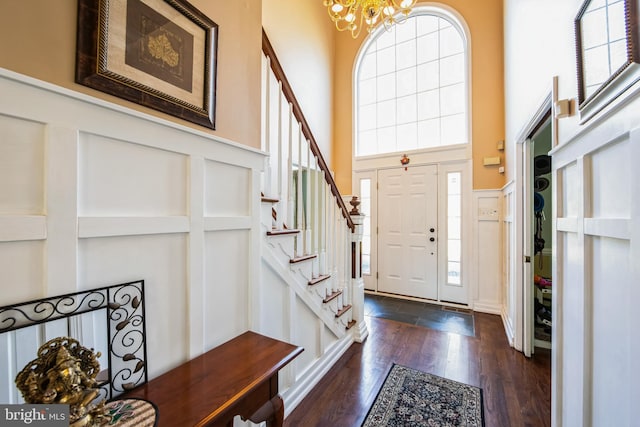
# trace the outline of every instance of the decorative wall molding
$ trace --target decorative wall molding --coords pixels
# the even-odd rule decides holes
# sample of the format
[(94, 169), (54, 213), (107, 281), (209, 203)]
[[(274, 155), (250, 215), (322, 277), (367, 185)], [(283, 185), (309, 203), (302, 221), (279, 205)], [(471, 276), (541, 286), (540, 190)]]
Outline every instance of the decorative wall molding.
[(157, 375), (249, 329), (251, 322), (254, 290), (260, 287), (259, 183), (266, 153), (194, 128), (187, 127), (9, 71), (0, 68), (0, 134), (2, 159), (19, 166), (0, 170), (0, 188), (6, 197), (0, 219), (0, 266), (14, 292), (1, 294), (0, 305), (89, 289), (105, 283), (117, 283), (142, 278), (148, 284), (148, 332), (150, 339), (149, 375)]
[(475, 291), (472, 305), (474, 310), (487, 313), (500, 315), (502, 311), (502, 297), (503, 277), (502, 273), (503, 261), (502, 257), (503, 249), (501, 224), (502, 212), (502, 190), (474, 190), (472, 196), (473, 234), (471, 238), (473, 245), (473, 273), (476, 283), (473, 287)]

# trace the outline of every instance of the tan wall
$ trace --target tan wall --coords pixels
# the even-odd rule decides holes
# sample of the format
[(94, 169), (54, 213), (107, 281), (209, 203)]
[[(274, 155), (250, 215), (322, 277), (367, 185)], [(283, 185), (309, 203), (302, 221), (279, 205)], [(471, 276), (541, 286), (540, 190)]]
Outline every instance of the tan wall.
[[(496, 167), (485, 167), (482, 163), (483, 157), (505, 156), (497, 150), (497, 142), (504, 139), (503, 52), (503, 27), (502, 0), (471, 1), (465, 0), (444, 0), (439, 3), (453, 7), (465, 20), (470, 30), (472, 54), (472, 135), (473, 157), (473, 189), (490, 189), (500, 188), (505, 184), (504, 176), (499, 174)], [(335, 125), (333, 159), (333, 164), (336, 170), (336, 178), (340, 191), (347, 194), (351, 194), (351, 170), (353, 125), (352, 121), (353, 73), (355, 58), (364, 38), (364, 33), (360, 35), (360, 39), (353, 41), (349, 33), (339, 33), (336, 40), (336, 55), (334, 97), (334, 121)]]
[(335, 31), (321, 0), (263, 0), (263, 26), (289, 81), (316, 140), (327, 162), (331, 165), (331, 157), (333, 126), (332, 122), (334, 50)]
[(137, 105), (74, 83), (75, 63), (77, 0), (30, 0), (26, 1), (0, 0), (0, 67), (4, 68), (80, 92), (158, 116), (254, 147), (260, 147), (260, 60), (261, 38), (261, 0), (191, 0), (190, 2), (219, 25), (216, 120), (217, 129), (213, 131)]

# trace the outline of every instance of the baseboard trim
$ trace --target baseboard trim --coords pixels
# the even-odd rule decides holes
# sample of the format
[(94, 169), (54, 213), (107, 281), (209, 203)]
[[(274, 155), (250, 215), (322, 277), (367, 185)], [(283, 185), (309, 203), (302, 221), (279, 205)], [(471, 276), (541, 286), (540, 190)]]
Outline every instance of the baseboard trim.
[(281, 394), (284, 402), (285, 412), (285, 417), (289, 415), (310, 392), (344, 354), (354, 342), (353, 338), (351, 334), (346, 334), (343, 338), (338, 341), (328, 350), (309, 368), (305, 371), (302, 375), (291, 387)]
[(503, 309), (501, 313), (501, 316), (506, 335), (510, 346), (514, 348), (514, 331), (510, 320), (507, 314)]
[(354, 326), (352, 334), (353, 337), (355, 342), (359, 343), (363, 343), (365, 341), (369, 334), (367, 326), (365, 321), (364, 320), (359, 322)]
[(499, 304), (494, 302), (476, 301), (473, 304), (473, 311), (485, 313), (489, 314), (502, 315), (502, 306)]

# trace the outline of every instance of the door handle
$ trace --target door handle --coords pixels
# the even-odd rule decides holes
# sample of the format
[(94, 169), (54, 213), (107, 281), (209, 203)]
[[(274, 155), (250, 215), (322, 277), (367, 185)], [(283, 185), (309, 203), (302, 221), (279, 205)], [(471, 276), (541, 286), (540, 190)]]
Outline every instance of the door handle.
[(435, 233), (435, 228), (430, 228), (430, 230), (429, 231), (433, 233), (434, 231)]
[(429, 240), (432, 242), (436, 241), (435, 240), (434, 236), (433, 238), (432, 236)]

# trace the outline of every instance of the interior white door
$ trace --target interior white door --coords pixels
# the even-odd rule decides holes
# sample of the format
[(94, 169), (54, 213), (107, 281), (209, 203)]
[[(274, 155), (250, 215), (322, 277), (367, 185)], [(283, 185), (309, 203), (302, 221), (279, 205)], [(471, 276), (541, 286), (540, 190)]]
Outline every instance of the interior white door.
[(534, 232), (533, 221), (533, 198), (532, 143), (531, 139), (527, 139), (524, 144), (523, 148), (522, 171), (522, 187), (523, 200), (522, 204), (523, 226), (523, 234), (522, 238), (523, 246), (523, 265), (522, 269), (523, 297), (524, 302), (523, 307), (523, 353), (528, 357), (532, 356), (534, 348), (534, 299), (533, 276), (533, 267), (532, 262), (534, 257), (532, 237)]
[(438, 300), (438, 280), (437, 225), (438, 221), (437, 190), (438, 186), (437, 165), (383, 170), (378, 171), (378, 268), (379, 274), (378, 291), (403, 295)]

